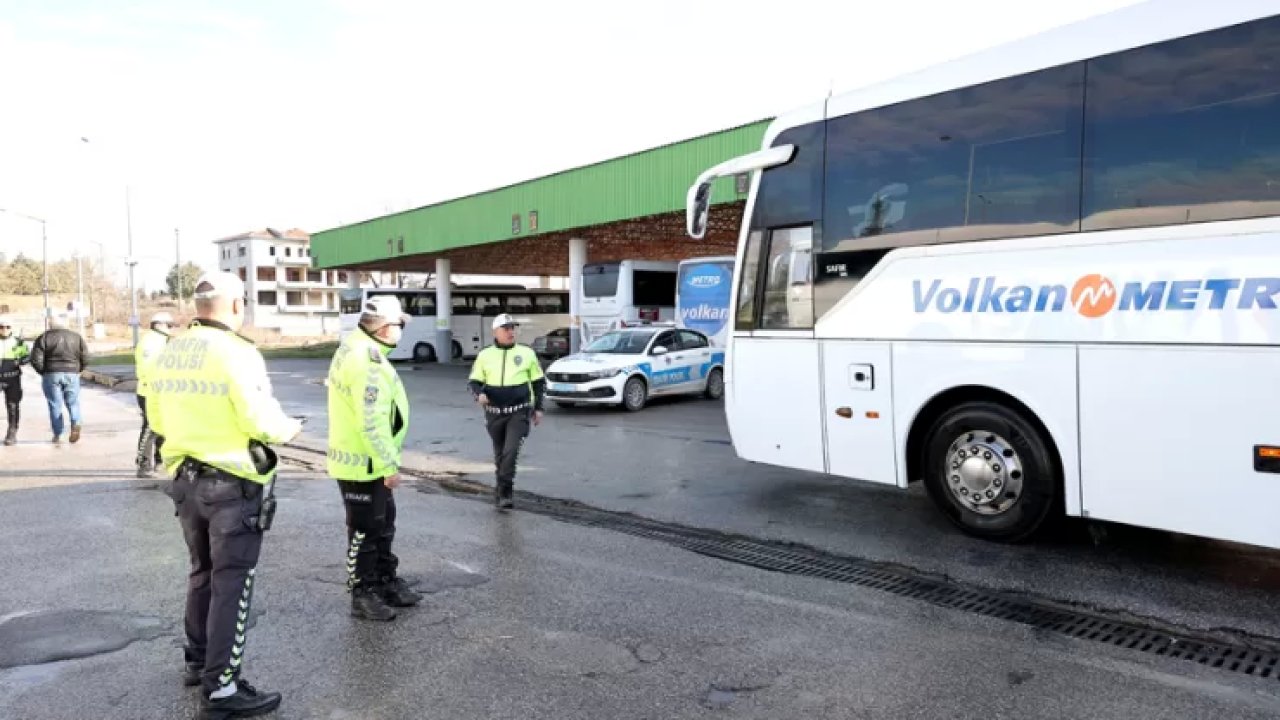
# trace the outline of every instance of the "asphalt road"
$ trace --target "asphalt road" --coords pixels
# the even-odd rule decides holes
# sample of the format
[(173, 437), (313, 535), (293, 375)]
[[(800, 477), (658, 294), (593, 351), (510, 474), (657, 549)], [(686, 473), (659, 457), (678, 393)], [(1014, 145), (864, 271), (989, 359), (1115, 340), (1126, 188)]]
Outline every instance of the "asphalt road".
[[(484, 502), (449, 497), (418, 481), (397, 493), (401, 519), (397, 542), (404, 575), (430, 593), (425, 603), (387, 626), (349, 619), (342, 566), (345, 549), (341, 506), (331, 480), (292, 468), (282, 475), (280, 510), (263, 552), (246, 655), (247, 675), (259, 686), (287, 693), (277, 718), (793, 718), (1053, 718), (1276, 717), (1280, 712), (1277, 681), (1249, 678), (1189, 663), (1059, 638), (1018, 625), (939, 608), (865, 588), (754, 570), (602, 529), (578, 527), (527, 513), (497, 514)], [(0, 449), (4, 470), (0, 477), (0, 607), (0, 717), (27, 720), (90, 718), (194, 718), (196, 698), (178, 683), (180, 620), (187, 557), (170, 503), (157, 482), (133, 479), (130, 465), (137, 422), (128, 394), (86, 391), (86, 437), (79, 445), (53, 447), (31, 394), (20, 446)], [(732, 516), (731, 503), (765, 481), (738, 464), (700, 478), (643, 458), (644, 450), (625, 450), (638, 440), (655, 454), (706, 445), (728, 464), (722, 445), (669, 438), (655, 451), (650, 430), (667, 414), (715, 414), (714, 405), (676, 405), (621, 421), (603, 412), (555, 416), (531, 445), (528, 485), (540, 490), (578, 476), (602, 498), (614, 482), (687, 484), (684, 497), (697, 504), (722, 506), (710, 519)], [(602, 454), (611, 444), (621, 470), (569, 476), (562, 441), (575, 436)], [(841, 489), (830, 504), (810, 503), (829, 519), (855, 498), (890, 512), (891, 497)], [(409, 374), (416, 398), (426, 391), (443, 407), (453, 382), (441, 372)], [(940, 542), (952, 536), (929, 524), (925, 510), (900, 509), (891, 513)], [(449, 412), (419, 414), (443, 429), (451, 416), (460, 437), (470, 429), (465, 404)], [(291, 404), (308, 402), (286, 376), (277, 375), (278, 386)], [(780, 534), (805, 532), (781, 523), (795, 512), (783, 507), (771, 529)], [(1189, 564), (1150, 557), (1147, 562), (1189, 573)], [(813, 497), (812, 479), (792, 478), (802, 496)], [(878, 547), (908, 544), (904, 535), (881, 538)], [(973, 567), (972, 554), (954, 553), (956, 567)], [(304, 387), (314, 366), (301, 366), (296, 384)], [(1087, 550), (1068, 542), (1058, 556)], [(418, 443), (433, 442), (426, 421)], [(620, 433), (579, 424), (627, 427)]]
[[(1193, 629), (1225, 628), (1280, 639), (1280, 552), (1116, 525), (1072, 521), (1050, 537), (1029, 545), (1007, 546), (963, 536), (936, 512), (919, 486), (906, 491), (740, 461), (730, 445), (721, 403), (696, 398), (663, 400), (634, 415), (611, 409), (550, 407), (545, 423), (533, 432), (523, 452), (517, 488), (681, 524), (800, 543), (843, 554), (902, 565), (954, 579), (1158, 620)], [(492, 483), (489, 442), (481, 418), (465, 388), (467, 367), (398, 365), (413, 409), (408, 446), (426, 467), (456, 469), (478, 481)], [(325, 437), (325, 360), (271, 362), (272, 380), (288, 411), (310, 417), (306, 432), (322, 445)], [(1229, 503), (1206, 510), (1230, 513)]]

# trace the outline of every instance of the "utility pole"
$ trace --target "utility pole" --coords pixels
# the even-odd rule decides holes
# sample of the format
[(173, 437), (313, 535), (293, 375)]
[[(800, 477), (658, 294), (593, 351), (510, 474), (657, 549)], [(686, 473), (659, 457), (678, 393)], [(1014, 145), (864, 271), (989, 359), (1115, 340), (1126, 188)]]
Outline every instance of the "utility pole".
[(82, 266), (82, 252), (78, 249), (76, 255), (77, 281), (77, 309), (78, 327), (80, 335), (84, 338), (85, 332), (84, 307), (83, 273)]
[(183, 276), (181, 260), (179, 230), (175, 227), (175, 244), (176, 268), (175, 275), (178, 306), (179, 313), (183, 312), (183, 300), (184, 296), (183, 281)]
[(132, 329), (133, 346), (135, 350), (139, 342), (139, 323), (137, 301), (137, 295), (135, 287), (135, 269), (137, 261), (133, 254), (133, 245), (131, 227), (131, 213), (130, 188), (126, 185), (126, 215), (127, 229), (130, 301), (131, 313), (130, 322)]

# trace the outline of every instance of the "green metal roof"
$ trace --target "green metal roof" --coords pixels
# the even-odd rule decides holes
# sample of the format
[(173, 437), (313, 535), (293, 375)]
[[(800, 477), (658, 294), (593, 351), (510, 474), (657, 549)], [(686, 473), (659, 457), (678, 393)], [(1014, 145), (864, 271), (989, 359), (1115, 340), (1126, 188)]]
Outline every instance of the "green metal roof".
[[(440, 252), (464, 247), (562, 231), (683, 210), (687, 189), (702, 171), (722, 161), (759, 149), (770, 120), (766, 120), (496, 189), (316, 233), (310, 238), (314, 267), (327, 268), (358, 265), (406, 255)], [(720, 182), (714, 189), (712, 202), (718, 204), (742, 199), (731, 182)], [(537, 230), (531, 230), (532, 212), (537, 214)]]

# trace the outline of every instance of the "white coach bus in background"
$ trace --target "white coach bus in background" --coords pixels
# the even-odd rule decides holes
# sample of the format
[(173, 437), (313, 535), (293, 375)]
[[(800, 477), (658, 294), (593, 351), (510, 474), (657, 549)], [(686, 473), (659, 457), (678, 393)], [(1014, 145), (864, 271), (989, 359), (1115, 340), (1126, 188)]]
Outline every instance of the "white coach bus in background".
[[(452, 359), (473, 358), (492, 340), (491, 324), (493, 317), (505, 313), (513, 315), (521, 324), (519, 340), (524, 343), (570, 324), (569, 293), (565, 290), (533, 289), (504, 285), (459, 285), (451, 289)], [(402, 340), (388, 357), (393, 360), (413, 360), (417, 362), (434, 362), (440, 357), (437, 342), (437, 302), (435, 289), (365, 288), (344, 290), (340, 296), (340, 338), (357, 328), (361, 308), (368, 297), (386, 295), (398, 296), (404, 310), (412, 319), (405, 328)]]
[[(704, 236), (711, 180), (752, 171), (737, 260), (727, 365), (726, 412), (735, 450), (747, 460), (899, 486), (922, 480), (940, 511), (966, 531), (992, 540), (1017, 541), (1063, 513), (1280, 549), (1280, 217), (1280, 16), (1275, 2), (1239, 1), (1215, 3), (1149, 2), (846, 95), (775, 120), (760, 151), (708, 169), (689, 190), (689, 233)], [(812, 247), (812, 274), (800, 278), (779, 258)]]

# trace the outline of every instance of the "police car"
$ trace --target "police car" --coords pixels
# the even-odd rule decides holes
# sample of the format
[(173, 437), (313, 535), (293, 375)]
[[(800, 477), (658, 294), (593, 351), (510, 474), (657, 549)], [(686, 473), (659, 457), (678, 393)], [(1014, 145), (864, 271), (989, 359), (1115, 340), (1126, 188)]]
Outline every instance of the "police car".
[(556, 360), (547, 370), (547, 397), (563, 408), (577, 404), (616, 404), (629, 411), (637, 411), (643, 408), (650, 397), (684, 394), (701, 394), (711, 399), (720, 399), (724, 392), (724, 350), (711, 345), (706, 335), (698, 331), (666, 325), (643, 325), (612, 330), (593, 341), (581, 353)]

